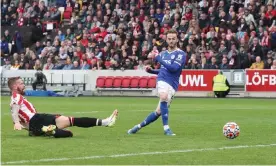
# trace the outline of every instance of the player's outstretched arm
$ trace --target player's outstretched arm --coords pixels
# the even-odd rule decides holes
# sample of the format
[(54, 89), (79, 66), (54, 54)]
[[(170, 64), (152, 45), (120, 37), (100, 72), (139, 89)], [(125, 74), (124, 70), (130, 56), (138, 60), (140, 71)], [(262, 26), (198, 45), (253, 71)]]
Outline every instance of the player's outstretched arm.
[(24, 127), (20, 124), (19, 119), (18, 112), (20, 108), (20, 106), (16, 104), (13, 104), (12, 107), (11, 111), (12, 115), (12, 119), (14, 123), (14, 130), (20, 130)]
[(159, 71), (161, 70), (157, 69), (153, 69), (149, 66), (148, 66), (145, 68), (148, 73), (155, 74), (159, 74)]

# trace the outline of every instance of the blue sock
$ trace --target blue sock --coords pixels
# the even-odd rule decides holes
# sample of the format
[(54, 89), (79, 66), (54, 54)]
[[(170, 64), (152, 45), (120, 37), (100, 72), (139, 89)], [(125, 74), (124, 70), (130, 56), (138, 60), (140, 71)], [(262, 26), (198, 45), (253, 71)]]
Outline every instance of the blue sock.
[(168, 126), (168, 103), (164, 101), (163, 100), (160, 104), (161, 113), (162, 117), (163, 126)]
[(140, 126), (141, 128), (146, 126), (155, 121), (159, 118), (160, 114), (159, 116), (156, 112), (153, 112), (149, 114), (144, 121), (140, 123)]

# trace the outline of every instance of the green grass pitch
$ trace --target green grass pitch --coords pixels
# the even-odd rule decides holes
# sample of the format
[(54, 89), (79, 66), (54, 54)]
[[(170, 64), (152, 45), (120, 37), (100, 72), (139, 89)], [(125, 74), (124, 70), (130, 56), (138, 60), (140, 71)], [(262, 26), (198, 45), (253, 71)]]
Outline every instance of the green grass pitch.
[[(127, 130), (140, 122), (152, 111), (156, 108), (158, 98), (152, 98), (110, 97), (70, 98), (39, 98), (29, 97), (28, 100), (34, 104), (38, 112), (49, 113), (62, 113), (63, 115), (84, 117), (84, 116), (104, 118), (110, 115), (116, 107), (119, 111), (119, 117), (116, 125), (112, 128), (103, 127), (85, 128), (71, 127), (74, 134), (74, 138), (58, 139), (46, 137), (28, 137), (26, 131), (13, 131), (13, 126), (10, 114), (10, 97), (2, 97), (1, 102), (1, 128), (2, 164), (17, 164), (22, 165), (41, 164), (45, 165), (94, 164), (124, 165), (137, 164), (221, 164), (225, 165), (256, 164), (276, 164), (276, 99), (203, 99), (177, 98), (174, 100), (170, 109), (169, 122), (172, 129), (177, 135), (173, 137), (164, 136), (162, 125), (161, 118), (153, 124), (143, 129), (138, 133), (134, 135), (126, 135)], [(231, 140), (224, 138), (222, 131), (223, 125), (230, 121), (234, 121), (240, 126), (241, 134), (237, 139)]]

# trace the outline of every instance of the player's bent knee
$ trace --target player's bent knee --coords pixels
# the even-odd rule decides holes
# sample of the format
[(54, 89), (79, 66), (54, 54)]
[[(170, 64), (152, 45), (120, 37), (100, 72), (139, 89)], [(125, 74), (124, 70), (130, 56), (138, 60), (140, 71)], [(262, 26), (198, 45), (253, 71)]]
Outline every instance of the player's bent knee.
[(161, 111), (160, 107), (156, 109), (156, 113), (157, 115), (161, 115)]
[(61, 117), (57, 117), (56, 120), (56, 124), (57, 128), (62, 129), (69, 127), (70, 127), (70, 121), (68, 117), (64, 116), (59, 116)]

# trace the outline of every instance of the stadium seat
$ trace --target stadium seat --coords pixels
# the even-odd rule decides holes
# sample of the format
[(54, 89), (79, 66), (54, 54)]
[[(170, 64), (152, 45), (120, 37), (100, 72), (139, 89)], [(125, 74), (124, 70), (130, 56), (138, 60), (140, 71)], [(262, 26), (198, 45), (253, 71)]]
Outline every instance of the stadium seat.
[(71, 18), (71, 12), (69, 11), (64, 11), (63, 16), (63, 20), (70, 20)]
[(155, 88), (156, 86), (156, 78), (158, 77), (154, 76), (151, 76), (148, 81), (148, 88)]
[(114, 77), (112, 76), (107, 76), (105, 80), (104, 88), (105, 87), (106, 88), (112, 88), (113, 86)]
[(72, 13), (73, 12), (73, 8), (71, 7), (66, 7), (65, 11), (67, 11)]
[(147, 88), (148, 87), (148, 83), (149, 77), (145, 76), (144, 76), (140, 78), (139, 81), (139, 88)]
[(105, 82), (106, 77), (102, 76), (99, 76), (96, 81), (96, 87), (99, 88), (104, 88)]
[(120, 88), (122, 83), (123, 77), (119, 76), (116, 76), (113, 81), (113, 87), (116, 88)]
[(127, 76), (125, 76), (124, 78), (123, 76), (121, 87), (124, 88), (129, 88), (130, 86), (131, 77)]
[(138, 88), (139, 82), (140, 77), (136, 76), (135, 76), (131, 78), (130, 87), (131, 88)]

